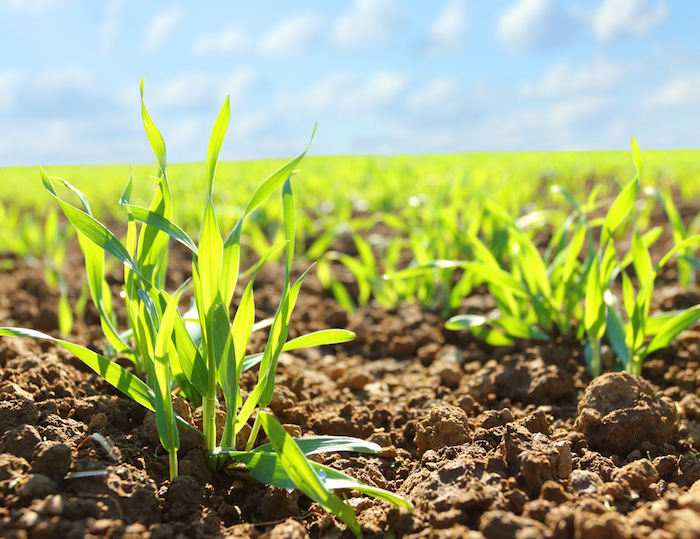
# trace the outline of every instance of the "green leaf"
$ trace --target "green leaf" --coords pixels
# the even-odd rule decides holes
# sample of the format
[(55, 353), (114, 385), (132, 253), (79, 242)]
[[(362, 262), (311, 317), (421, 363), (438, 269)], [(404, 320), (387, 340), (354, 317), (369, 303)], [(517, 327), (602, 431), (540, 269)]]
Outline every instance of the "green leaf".
[(218, 163), (219, 155), (228, 125), (230, 116), (229, 97), (227, 96), (217, 117), (210, 137), (207, 154), (206, 168), (207, 172), (209, 197), (212, 196), (214, 180)]
[(146, 282), (148, 282), (140, 273), (133, 259), (127, 250), (111, 232), (98, 221), (86, 213), (65, 202), (59, 198), (44, 170), (40, 167), (43, 182), (46, 189), (58, 202), (61, 206), (67, 218), (79, 232), (92, 242), (107, 252), (114, 256), (127, 267), (133, 271)]
[(580, 207), (573, 197), (569, 191), (562, 187), (558, 185), (554, 185), (550, 187), (550, 192), (562, 194), (577, 213), (583, 213)]
[(197, 247), (193, 240), (177, 225), (163, 216), (144, 208), (129, 205), (124, 202), (123, 206), (128, 206), (135, 220), (145, 223), (157, 229), (166, 233), (171, 237), (189, 249), (196, 255), (198, 252)]
[(603, 335), (605, 327), (605, 305), (603, 299), (603, 290), (600, 280), (600, 272), (599, 268), (600, 260), (600, 254), (594, 260), (588, 272), (586, 284), (584, 320), (584, 325), (587, 332), (591, 338), (599, 338)]
[(277, 421), (267, 414), (261, 412), (259, 417), (262, 425), (272, 444), (284, 469), (296, 487), (310, 498), (335, 515), (346, 524), (356, 537), (360, 538), (362, 534), (354, 512), (351, 506), (329, 491), (319, 478), (316, 472), (292, 438)]
[[(243, 358), (251, 336), (254, 330), (255, 308), (253, 289), (255, 279), (260, 268), (267, 260), (271, 256), (282, 248), (288, 245), (288, 240), (284, 240), (274, 245), (265, 252), (259, 261), (255, 269), (254, 273), (244, 291), (234, 318), (232, 330), (235, 353), (237, 358)], [(236, 384), (241, 374), (246, 369), (245, 361), (239, 361), (236, 373)]]
[(641, 152), (639, 147), (633, 135), (631, 141), (631, 149), (636, 170), (637, 176), (641, 179), (642, 170), (643, 168), (643, 164)]
[(490, 321), (487, 317), (479, 315), (458, 315), (449, 319), (445, 324), (445, 328), (449, 330), (460, 330), (466, 328), (470, 328), (483, 326), (489, 323)]
[(532, 292), (537, 292), (547, 299), (551, 297), (551, 286), (548, 279), (546, 267), (539, 252), (534, 244), (527, 237), (520, 233), (516, 233), (515, 238), (521, 250), (524, 273), (524, 277)]
[(166, 151), (165, 144), (161, 135), (147, 111), (143, 101), (145, 78), (144, 76), (141, 83), (141, 103), (143, 124), (150, 144), (158, 162), (162, 174), (164, 175), (166, 170)]
[(622, 271), (622, 275), (623, 301), (628, 319), (631, 319), (633, 315), (635, 306), (635, 302), (634, 289), (631, 280), (628, 276), (626, 272)]
[(652, 261), (649, 252), (635, 227), (632, 242), (633, 260), (635, 271), (637, 275), (640, 287), (647, 282), (653, 271)]
[(464, 269), (473, 273), (483, 280), (499, 289), (503, 289), (520, 297), (527, 299), (531, 297), (530, 291), (521, 282), (517, 280), (508, 272), (504, 270), (480, 264), (466, 262), (461, 264)]
[(487, 326), (477, 327), (479, 326), (470, 328), (471, 334), (487, 343), (488, 345), (496, 347), (501, 346), (508, 346), (514, 344), (514, 341), (501, 332)]
[(659, 331), (646, 348), (644, 355), (645, 357), (652, 352), (665, 347), (669, 345), (675, 337), (700, 319), (700, 305), (688, 309), (674, 317), (663, 325)]
[[(233, 458), (247, 465), (253, 477), (266, 484), (287, 489), (296, 487), (282, 466), (278, 454), (258, 451), (239, 451), (230, 453)], [(392, 492), (367, 485), (335, 469), (310, 461), (311, 465), (319, 477), (325, 477), (322, 482), (330, 489), (354, 489), (364, 494), (384, 500), (397, 507), (413, 511), (415, 507), (408, 500)]]
[(175, 319), (178, 315), (178, 303), (181, 293), (190, 284), (186, 281), (169, 299), (159, 327), (155, 342), (155, 360), (154, 364), (155, 380), (155, 405), (157, 430), (163, 447), (170, 453), (176, 452), (179, 447), (179, 436), (175, 421), (175, 417), (170, 390), (170, 375), (169, 352), (172, 345), (171, 339), (173, 331)]
[[(286, 342), (281, 351), (284, 352), (292, 350), (314, 346), (331, 345), (351, 341), (356, 335), (352, 332), (340, 329), (328, 329), (314, 332), (301, 336)], [(263, 357), (263, 352), (245, 357), (242, 366), (242, 370), (245, 371), (260, 363)]]
[(261, 398), (260, 402), (262, 406), (268, 406), (272, 399), (273, 395), (275, 378), (279, 356), (287, 337), (289, 326), (289, 321), (301, 286), (312, 265), (300, 276), (281, 303), (278, 313), (272, 326), (261, 364), (260, 372), (266, 374), (264, 381), (266, 385), (265, 390)]
[[(659, 239), (662, 234), (664, 230), (664, 226), (657, 226), (648, 230), (641, 235), (642, 240), (644, 245), (647, 249), (652, 245)], [(625, 256), (619, 266), (624, 269), (632, 263), (633, 259), (633, 253), (630, 249)]]
[(62, 293), (59, 298), (58, 309), (59, 330), (62, 335), (68, 335), (71, 333), (73, 326), (73, 317), (70, 304), (66, 294)]
[(79, 236), (80, 244), (85, 258), (88, 286), (94, 303), (97, 309), (104, 335), (117, 352), (133, 358), (133, 354), (127, 345), (120, 337), (115, 324), (116, 318), (113, 313), (111, 297), (111, 292), (104, 278), (104, 252), (100, 247), (89, 241), (83, 236)]
[(202, 395), (206, 394), (207, 390), (207, 369), (203, 357), (193, 342), (187, 330), (184, 322), (179, 315), (174, 322), (173, 338), (180, 360), (181, 367), (187, 379), (196, 389)]
[(201, 300), (204, 312), (200, 312), (200, 316), (208, 317), (211, 309), (217, 297), (218, 289), (222, 271), (223, 244), (211, 199), (208, 199), (206, 206), (201, 228), (198, 262)]
[(236, 402), (235, 394), (238, 389), (236, 375), (237, 368), (236, 364), (237, 358), (234, 347), (228, 310), (224, 307), (222, 303), (216, 303), (213, 311), (212, 328), (211, 332), (216, 368), (217, 380), (222, 389), (227, 405), (227, 409), (231, 409), (235, 408)]
[(630, 357), (630, 352), (626, 344), (626, 338), (624, 325), (614, 305), (612, 293), (608, 290), (605, 295), (605, 300), (607, 305), (606, 314), (606, 332), (611, 345), (625, 367), (629, 363)]
[[(224, 305), (230, 305), (237, 281), (240, 261), (240, 239), (243, 221), (246, 217), (275, 191), (290, 175), (309, 149), (311, 142), (303, 152), (276, 171), (260, 184), (248, 202), (243, 214), (227, 238), (224, 244), (223, 267), (221, 283), (221, 295)], [(311, 139), (312, 140), (315, 133), (315, 126)]]
[(671, 311), (667, 311), (658, 313), (648, 317), (646, 321), (645, 334), (647, 337), (656, 335), (667, 322), (673, 318), (685, 312), (687, 310), (675, 310)]
[(568, 283), (574, 271), (577, 262), (585, 241), (586, 233), (586, 228), (584, 223), (582, 222), (574, 234), (570, 242), (568, 247), (563, 269), (562, 278), (563, 283)]
[(286, 239), (289, 243), (286, 247), (286, 268), (287, 282), (289, 279), (295, 247), (295, 208), (291, 184), (289, 176), (284, 182), (283, 191), (283, 219)]
[(609, 210), (604, 221), (600, 244), (606, 245), (610, 237), (622, 222), (630, 213), (637, 199), (640, 186), (639, 177), (629, 182), (616, 198)]
[(534, 326), (527, 324), (525, 321), (511, 317), (504, 316), (493, 321), (493, 325), (501, 327), (509, 337), (550, 341), (549, 336)]
[[(383, 450), (378, 444), (353, 437), (339, 436), (310, 436), (301, 438), (294, 438), (294, 440), (304, 455), (309, 455), (322, 453), (341, 452), (347, 451), (369, 453), (378, 453)], [(255, 448), (254, 451), (259, 452), (274, 452), (273, 446), (270, 442)], [(228, 454), (236, 452), (234, 448), (217, 448), (210, 454)]]

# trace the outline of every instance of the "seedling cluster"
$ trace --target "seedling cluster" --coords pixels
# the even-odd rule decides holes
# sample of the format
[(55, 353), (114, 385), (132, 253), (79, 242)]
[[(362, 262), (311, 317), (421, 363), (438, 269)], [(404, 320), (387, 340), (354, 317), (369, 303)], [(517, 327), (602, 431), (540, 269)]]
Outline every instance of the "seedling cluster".
[[(31, 329), (0, 328), (0, 334), (52, 340), (68, 350), (117, 388), (147, 408), (154, 411), (159, 440), (169, 455), (171, 479), (178, 475), (179, 428), (195, 429), (173, 411), (173, 390), (202, 408), (204, 437), (212, 471), (220, 470), (229, 456), (247, 465), (253, 476), (270, 485), (298, 489), (340, 518), (359, 538), (361, 530), (351, 506), (331, 492), (335, 489), (353, 488), (411, 510), (411, 503), (394, 493), (365, 485), (341, 472), (310, 462), (307, 454), (343, 451), (379, 452), (379, 445), (348, 437), (313, 437), (295, 441), (265, 409), (272, 402), (278, 360), (282, 351), (347, 341), (355, 337), (351, 332), (339, 329), (323, 330), (287, 341), (290, 319), (306, 272), (294, 283), (290, 282), (295, 239), (295, 213), (291, 177), (306, 150), (263, 181), (250, 198), (240, 219), (225, 239), (221, 234), (212, 197), (218, 160), (230, 114), (227, 98), (214, 124), (207, 154), (207, 199), (197, 244), (172, 220), (174, 203), (168, 179), (165, 143), (143, 103), (143, 81), (141, 87), (143, 125), (159, 166), (156, 191), (148, 209), (131, 204), (132, 180), (119, 200), (127, 220), (126, 238), (122, 242), (93, 215), (86, 196), (66, 181), (41, 173), (44, 186), (78, 232), (85, 259), (89, 287), (106, 338), (117, 354), (130, 358), (136, 368), (137, 375), (91, 350)], [(231, 319), (230, 312), (240, 269), (242, 227), (246, 217), (282, 186), (284, 239), (267, 249), (256, 266)], [(245, 355), (252, 332), (256, 329), (253, 284), (260, 266), (275, 252), (284, 250), (285, 282), (275, 317), (260, 326), (271, 326), (263, 354)], [(170, 237), (186, 246), (192, 252), (192, 278), (170, 294), (165, 288)], [(118, 331), (111, 293), (105, 278), (105, 252), (124, 265), (124, 299), (129, 329)], [(259, 364), (258, 383), (244, 401), (239, 388), (241, 373)], [(217, 438), (216, 421), (217, 404), (222, 396), (227, 418), (221, 438)], [(180, 295), (193, 288), (195, 305), (184, 315), (179, 312)], [(79, 208), (59, 196), (54, 184), (60, 184), (78, 196)], [(261, 426), (271, 443), (255, 448)], [(239, 432), (250, 432), (243, 447), (236, 447)], [(256, 413), (252, 428), (247, 422)]]

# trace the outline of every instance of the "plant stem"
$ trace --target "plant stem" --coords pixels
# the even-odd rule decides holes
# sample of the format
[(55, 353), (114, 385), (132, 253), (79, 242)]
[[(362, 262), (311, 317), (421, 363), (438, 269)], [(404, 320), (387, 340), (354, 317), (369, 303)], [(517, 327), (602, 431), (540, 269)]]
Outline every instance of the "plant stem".
[(637, 375), (641, 375), (642, 367), (642, 360), (640, 356), (635, 354), (629, 363), (629, 368), (627, 369), (630, 374)]
[[(215, 363), (212, 367), (210, 360), (208, 371), (208, 390), (207, 395), (203, 397), (202, 407), (203, 405), (203, 432), (208, 452), (212, 450), (216, 447), (216, 372)], [(207, 466), (214, 472), (217, 462), (217, 458), (207, 458)], [(213, 353), (210, 353), (210, 358), (213, 358)]]
[(258, 434), (260, 427), (260, 414), (257, 415), (246, 446), (245, 450), (248, 451), (252, 450), (254, 444)]
[(169, 457), (170, 479), (171, 481), (178, 476), (178, 464), (177, 451), (171, 451), (169, 453)]
[(591, 360), (590, 365), (591, 375), (595, 378), (601, 374), (602, 368), (600, 353), (600, 338), (593, 338), (591, 341)]

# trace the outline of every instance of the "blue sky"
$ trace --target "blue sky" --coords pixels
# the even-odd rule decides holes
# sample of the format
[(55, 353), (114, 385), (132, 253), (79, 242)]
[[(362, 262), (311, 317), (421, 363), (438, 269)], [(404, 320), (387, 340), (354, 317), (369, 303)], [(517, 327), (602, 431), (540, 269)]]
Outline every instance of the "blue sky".
[(652, 0), (354, 0), (327, 2), (299, 0), (180, 2), (117, 0), (0, 0), (0, 165), (71, 164), (153, 161), (140, 119), (139, 83), (146, 76), (146, 103), (166, 142), (170, 162), (204, 160), (210, 128), (226, 94), (231, 96), (231, 122), (222, 155), (227, 160), (293, 155), (305, 146), (316, 121), (319, 125), (311, 154), (423, 153), (488, 150), (571, 150), (627, 148), (632, 132), (643, 148), (696, 148), (700, 146), (700, 2)]

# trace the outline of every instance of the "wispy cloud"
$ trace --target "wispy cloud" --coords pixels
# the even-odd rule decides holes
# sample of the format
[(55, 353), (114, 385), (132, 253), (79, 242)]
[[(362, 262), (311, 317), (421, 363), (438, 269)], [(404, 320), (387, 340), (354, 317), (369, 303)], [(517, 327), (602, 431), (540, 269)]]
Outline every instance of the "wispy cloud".
[(324, 26), (324, 17), (314, 14), (301, 14), (282, 21), (277, 25), (269, 30), (263, 37), (260, 44), (261, 54), (273, 56), (292, 56), (302, 54), (309, 51), (318, 41)]
[(414, 112), (423, 116), (432, 116), (443, 117), (459, 113), (464, 107), (464, 92), (462, 85), (458, 79), (450, 77), (440, 77), (430, 83), (427, 88), (421, 90), (415, 91), (408, 96), (407, 102), (409, 110)]
[(171, 9), (158, 12), (154, 15), (149, 24), (142, 42), (142, 51), (145, 53), (151, 53), (162, 47), (167, 40), (180, 23), (182, 18), (182, 12), (180, 8), (176, 7)]
[(671, 109), (680, 110), (685, 108), (695, 110), (700, 106), (700, 74), (694, 73), (675, 78), (667, 83), (660, 89), (651, 93), (644, 98), (643, 103), (645, 107), (652, 109)]
[(100, 88), (93, 73), (79, 68), (63, 70), (53, 70), (41, 72), (13, 71), (0, 72), (0, 112), (5, 114), (32, 117), (42, 116), (59, 117), (66, 114), (83, 115), (93, 113), (114, 102), (110, 93)]
[(467, 15), (463, 0), (450, 0), (438, 16), (431, 26), (428, 39), (422, 51), (429, 56), (448, 54), (456, 54), (462, 51), (467, 37)]
[(366, 49), (388, 42), (403, 23), (404, 19), (403, 13), (393, 0), (355, 0), (352, 10), (341, 15), (337, 20), (334, 27), (334, 40), (336, 45), (343, 50), (359, 50)]
[(660, 2), (653, 6), (649, 6), (648, 0), (604, 0), (601, 6), (588, 17), (595, 37), (598, 41), (607, 42), (626, 37), (634, 37), (643, 36), (662, 23), (667, 19), (669, 11), (666, 2)]
[(395, 108), (399, 103), (401, 95), (405, 93), (411, 78), (404, 73), (394, 72), (378, 72), (364, 79), (348, 74), (335, 74), (308, 89), (304, 101), (309, 108), (318, 110), (331, 109), (334, 113), (358, 115), (369, 115), (377, 113), (380, 108), (382, 113), (387, 113), (391, 108)]
[(238, 27), (234, 26), (229, 26), (220, 32), (201, 36), (194, 42), (194, 52), (201, 55), (226, 54), (244, 54), (250, 51), (251, 45), (251, 41), (247, 33)]
[(507, 49), (513, 52), (523, 52), (542, 49), (562, 43), (569, 39), (578, 26), (578, 22), (574, 16), (560, 7), (554, 0), (518, 0), (517, 2), (504, 10), (499, 17), (497, 31), (500, 42)]
[(550, 68), (537, 84), (525, 83), (520, 86), (520, 92), (524, 97), (555, 98), (587, 94), (596, 94), (612, 90), (629, 80), (630, 76), (641, 68), (641, 63), (637, 61), (626, 63), (616, 63), (599, 57), (591, 63), (577, 69), (568, 61), (559, 62)]
[(149, 92), (152, 103), (151, 107), (155, 110), (162, 109), (172, 110), (180, 112), (211, 107), (217, 92), (217, 81), (214, 76), (194, 71), (182, 74), (153, 85), (154, 86)]
[(233, 73), (226, 78), (222, 85), (222, 92), (230, 97), (231, 107), (240, 106), (244, 100), (260, 83), (260, 77), (256, 72), (248, 68), (242, 68)]

